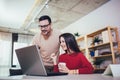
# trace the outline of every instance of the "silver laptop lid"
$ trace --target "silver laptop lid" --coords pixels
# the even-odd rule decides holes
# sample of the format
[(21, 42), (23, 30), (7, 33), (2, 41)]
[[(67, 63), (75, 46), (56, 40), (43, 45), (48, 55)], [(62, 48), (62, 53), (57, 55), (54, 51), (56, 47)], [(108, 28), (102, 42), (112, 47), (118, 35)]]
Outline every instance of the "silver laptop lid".
[(20, 64), (22, 70), (24, 74), (29, 75), (47, 75), (44, 65), (42, 61), (42, 59), (39, 53), (39, 50), (37, 46), (35, 45), (31, 45), (33, 46), (29, 46), (21, 48), (15, 50), (16, 52), (17, 57)]

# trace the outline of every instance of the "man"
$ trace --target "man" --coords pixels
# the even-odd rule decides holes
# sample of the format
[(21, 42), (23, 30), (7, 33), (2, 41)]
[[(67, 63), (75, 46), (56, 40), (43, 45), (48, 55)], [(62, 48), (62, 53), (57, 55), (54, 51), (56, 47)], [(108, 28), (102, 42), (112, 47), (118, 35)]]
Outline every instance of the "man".
[(50, 55), (53, 53), (57, 53), (55, 54), (59, 55), (59, 50), (60, 46), (59, 41), (59, 35), (62, 33), (60, 31), (53, 29), (52, 30), (51, 24), (52, 26), (51, 18), (49, 16), (45, 15), (43, 17), (42, 15), (39, 19), (39, 21), (40, 33), (36, 34), (33, 39), (32, 43), (35, 45), (39, 45), (38, 46), (40, 49), (40, 53), (43, 59), (43, 62), (48, 73), (49, 72), (53, 71), (53, 62), (51, 58), (50, 59)]

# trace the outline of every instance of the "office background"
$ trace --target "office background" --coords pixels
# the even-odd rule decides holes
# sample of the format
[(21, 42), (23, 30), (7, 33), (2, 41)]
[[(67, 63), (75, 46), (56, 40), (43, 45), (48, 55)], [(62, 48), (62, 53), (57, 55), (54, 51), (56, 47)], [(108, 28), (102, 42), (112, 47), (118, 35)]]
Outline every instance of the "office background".
[[(80, 35), (84, 35), (86, 34), (102, 28), (108, 26), (118, 27), (119, 33), (120, 34), (120, 22), (119, 24), (120, 18), (120, 12), (119, 7), (120, 7), (119, 3), (120, 5), (120, 0), (111, 0), (106, 3), (102, 5), (102, 6), (91, 12), (85, 16), (71, 24), (65, 28), (60, 31), (65, 32), (69, 32), (74, 33), (78, 32)], [(15, 48), (19, 48), (20, 47), (29, 45), (32, 39), (33, 35), (34, 34), (27, 34), (19, 33), (21, 34), (16, 34), (9, 32), (5, 33), (7, 32), (0, 32), (0, 51), (1, 49), (0, 54), (0, 75), (7, 75), (6, 71), (7, 72), (8, 72), (8, 68), (13, 67), (19, 67), (19, 65), (16, 59), (14, 52)], [(18, 37), (17, 38), (17, 39), (14, 38)], [(120, 39), (120, 35), (119, 36)], [(72, 19), (72, 16), (71, 17)]]

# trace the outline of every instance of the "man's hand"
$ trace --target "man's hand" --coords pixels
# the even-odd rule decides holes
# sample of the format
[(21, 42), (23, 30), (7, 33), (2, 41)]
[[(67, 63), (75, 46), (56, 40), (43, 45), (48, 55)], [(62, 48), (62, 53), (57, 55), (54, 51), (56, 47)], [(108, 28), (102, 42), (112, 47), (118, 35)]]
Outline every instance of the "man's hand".
[(50, 57), (53, 59), (54, 66), (55, 65), (57, 64), (57, 55), (54, 53), (52, 53)]

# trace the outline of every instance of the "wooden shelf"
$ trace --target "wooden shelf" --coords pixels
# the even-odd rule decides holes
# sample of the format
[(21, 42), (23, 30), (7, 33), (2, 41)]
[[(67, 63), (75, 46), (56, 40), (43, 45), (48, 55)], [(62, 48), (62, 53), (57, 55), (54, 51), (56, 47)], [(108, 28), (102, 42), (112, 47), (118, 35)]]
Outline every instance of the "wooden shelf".
[[(88, 47), (88, 49), (92, 49), (97, 48), (104, 46), (107, 46), (108, 45), (109, 47), (110, 43), (111, 42), (106, 42), (108, 43), (103, 43), (96, 45), (95, 45)], [(118, 43), (116, 42), (112, 42), (113, 45), (116, 45)], [(115, 49), (115, 48), (114, 47), (114, 49)]]
[(105, 68), (95, 68), (94, 71), (94, 73), (103, 73), (105, 70)]
[(106, 43), (99, 44), (95, 46), (96, 45), (88, 47), (89, 49), (94, 48), (101, 47), (102, 46), (109, 45), (111, 43), (110, 42)]
[(92, 37), (98, 34), (101, 34), (102, 31), (108, 30), (109, 27), (110, 30), (114, 30), (116, 29), (109, 26), (107, 27), (106, 27), (102, 29), (96, 31), (87, 35), (87, 37)]
[(84, 36), (81, 36), (77, 38), (77, 42), (78, 41), (84, 40)]
[(105, 55), (101, 55), (93, 57), (94, 58), (98, 58), (107, 57), (111, 57), (113, 55), (111, 54), (107, 54)]
[(105, 68), (93, 68), (96, 70), (105, 70)]
[[(92, 62), (93, 60), (96, 61), (94, 60), (99, 60), (100, 58), (104, 58), (106, 60), (110, 60), (114, 65), (116, 62), (116, 52), (120, 52), (120, 42), (118, 36), (119, 38), (117, 28), (114, 27), (113, 29), (111, 26), (107, 26), (109, 27), (106, 27), (102, 29), (100, 29), (89, 34), (87, 34), (78, 38), (77, 39), (77, 43), (78, 41), (80, 46), (81, 46), (80, 50), (84, 52), (85, 52), (86, 57)], [(92, 41), (97, 35), (101, 40), (102, 38), (102, 42), (96, 45), (90, 45)], [(90, 55), (90, 51), (92, 51), (98, 53), (98, 56), (91, 57)], [(105, 69), (101, 69), (95, 68), (95, 71), (99, 71), (101, 72)], [(101, 53), (105, 53), (104, 55), (100, 55)], [(107, 48), (109, 51), (106, 51)], [(109, 52), (111, 53), (108, 53)]]
[(85, 48), (80, 48), (81, 51), (85, 51)]

